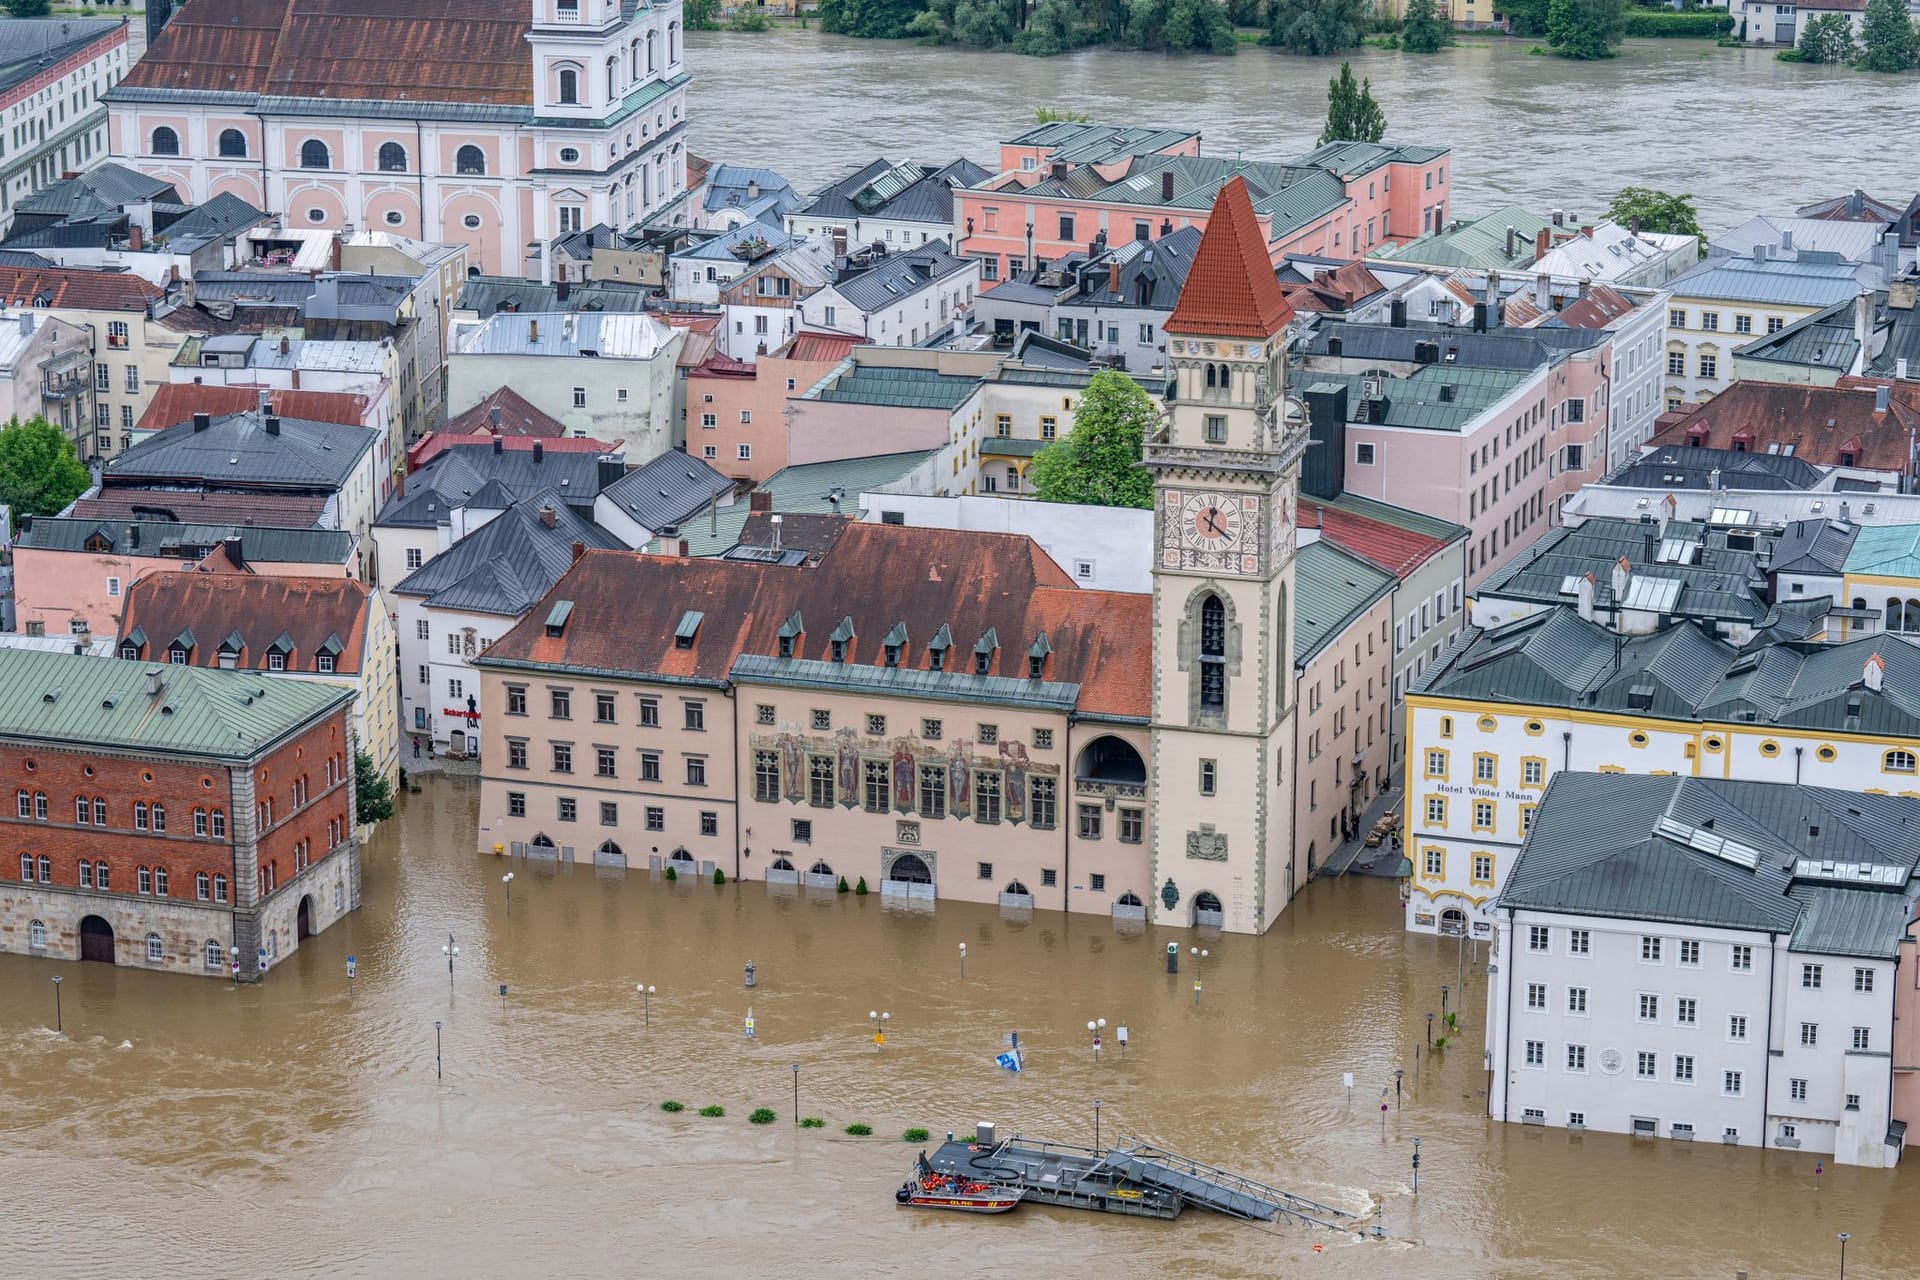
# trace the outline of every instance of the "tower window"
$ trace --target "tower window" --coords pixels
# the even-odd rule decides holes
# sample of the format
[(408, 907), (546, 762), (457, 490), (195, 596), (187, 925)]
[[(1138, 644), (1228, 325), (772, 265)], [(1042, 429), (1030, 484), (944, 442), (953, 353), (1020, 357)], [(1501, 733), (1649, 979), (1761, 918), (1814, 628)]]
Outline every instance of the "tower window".
[(1202, 602), (1200, 613), (1200, 705), (1204, 708), (1219, 710), (1224, 704), (1225, 646), (1226, 627), (1224, 606), (1217, 595), (1208, 594)]

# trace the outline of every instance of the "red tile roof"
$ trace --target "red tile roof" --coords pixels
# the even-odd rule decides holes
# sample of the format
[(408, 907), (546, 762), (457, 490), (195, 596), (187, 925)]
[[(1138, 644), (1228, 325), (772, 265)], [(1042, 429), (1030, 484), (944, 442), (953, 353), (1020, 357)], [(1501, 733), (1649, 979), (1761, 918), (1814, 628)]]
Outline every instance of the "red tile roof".
[(150, 659), (165, 652), (173, 638), (190, 629), (194, 636), (190, 665), (217, 668), (221, 643), (236, 632), (244, 643), (238, 659), (239, 669), (269, 670), (268, 648), (285, 632), (293, 642), (286, 669), (314, 673), (320, 648), (333, 636), (340, 643), (334, 669), (343, 675), (359, 673), (370, 597), (368, 587), (354, 580), (215, 572), (151, 573), (135, 581), (127, 590), (120, 636), (125, 637), (137, 626), (144, 629), (149, 647), (142, 656)]
[(866, 339), (847, 335), (803, 331), (796, 334), (783, 351), (776, 353), (780, 357), (799, 361), (830, 362), (836, 363), (846, 358), (854, 346), (865, 344)]
[(328, 498), (317, 495), (277, 495), (212, 493), (115, 487), (75, 502), (69, 513), (74, 518), (121, 522), (140, 520), (166, 520), (203, 525), (231, 525), (295, 528), (317, 528), (326, 511)]
[[(546, 414), (508, 387), (502, 386), (462, 413), (448, 420), (438, 431), (448, 435), (490, 435), (497, 430), (501, 435), (550, 438), (564, 436), (567, 430), (562, 423)], [(499, 421), (494, 420), (494, 411), (499, 410)]]
[(1164, 328), (1169, 333), (1265, 339), (1277, 334), (1294, 314), (1274, 273), (1244, 179), (1235, 176), (1220, 189), (1178, 301)]
[(1909, 467), (1910, 430), (1920, 430), (1920, 412), (1895, 398), (1886, 413), (1874, 413), (1875, 395), (1872, 381), (1860, 390), (1740, 380), (1691, 413), (1670, 422), (1664, 415), (1648, 445), (1655, 448), (1685, 448), (1696, 438), (1702, 447), (1732, 449), (1737, 438), (1749, 452), (1765, 453), (1775, 446), (1793, 446), (1793, 455), (1816, 466), (1842, 466), (1842, 450), (1854, 454), (1854, 467), (1904, 473)]
[(1354, 260), (1309, 282), (1282, 285), (1282, 292), (1288, 302), (1298, 310), (1327, 311), (1347, 311), (1355, 302), (1383, 291), (1384, 286), (1362, 261)]
[(126, 87), (363, 100), (455, 102), (531, 106), (533, 60), (525, 43), (532, 12), (524, 0), (411, 0), (403, 6), (384, 0), (195, 0), (181, 8), (123, 80)]
[[(1028, 649), (1043, 631), (1051, 647), (1046, 680), (1080, 683), (1079, 711), (1142, 718), (1150, 711), (1151, 598), (1144, 595), (1081, 590), (1029, 537), (864, 523), (849, 523), (815, 568), (589, 550), (523, 622), (490, 648), (489, 658), (723, 682), (739, 654), (778, 655), (780, 628), (797, 611), (805, 625), (795, 657), (828, 661), (831, 635), (843, 617), (854, 621), (847, 662), (871, 667), (884, 664), (883, 639), (898, 622), (908, 630), (907, 668), (928, 671), (928, 644), (945, 624), (955, 646), (945, 669), (957, 676), (973, 674), (973, 646), (990, 628), (998, 639), (991, 675), (1026, 680)], [(565, 599), (574, 606), (562, 637), (548, 637), (544, 625), (553, 602)], [(704, 614), (692, 648), (678, 649), (674, 631), (689, 610)]]
[[(609, 442), (595, 438), (566, 436), (551, 438), (503, 435), (497, 438), (503, 450), (528, 452), (538, 445), (546, 452), (565, 453), (621, 454), (625, 446), (618, 442)], [(496, 438), (489, 435), (450, 435), (443, 432), (430, 432), (408, 450), (408, 468), (411, 472), (449, 448), (490, 448)]]
[(1346, 551), (1403, 579), (1458, 539), (1442, 539), (1302, 496), (1298, 503), (1298, 523), (1301, 528), (1319, 528), (1322, 537)]
[(1594, 285), (1586, 296), (1564, 307), (1558, 314), (1558, 320), (1564, 327), (1579, 329), (1599, 329), (1634, 310), (1634, 304), (1622, 294), (1605, 285)]
[(0, 266), (0, 304), (18, 308), (57, 307), (100, 310), (146, 311), (152, 302), (162, 297), (162, 291), (138, 276), (128, 273), (73, 269)]
[(160, 431), (190, 420), (196, 411), (219, 415), (257, 410), (263, 397), (273, 403), (276, 413), (284, 417), (365, 426), (366, 396), (351, 393), (185, 383), (160, 385), (137, 425), (141, 431)]

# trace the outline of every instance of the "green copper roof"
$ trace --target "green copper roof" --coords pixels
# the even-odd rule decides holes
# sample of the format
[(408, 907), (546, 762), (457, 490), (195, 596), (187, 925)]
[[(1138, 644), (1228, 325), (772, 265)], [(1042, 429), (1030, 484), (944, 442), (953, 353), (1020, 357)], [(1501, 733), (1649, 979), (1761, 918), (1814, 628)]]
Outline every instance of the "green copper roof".
[[(333, 685), (233, 671), (0, 648), (0, 736), (82, 747), (91, 746), (227, 758), (252, 758), (320, 715), (352, 701), (353, 691)], [(150, 672), (158, 678), (158, 695), (149, 694)]]
[(1845, 573), (1914, 579), (1920, 578), (1920, 530), (1912, 526), (1866, 526), (1859, 528), (1845, 562)]
[(1297, 665), (1308, 661), (1355, 617), (1392, 590), (1396, 580), (1394, 576), (1346, 552), (1323, 539), (1301, 547), (1296, 559), (1294, 618), (1294, 659)]

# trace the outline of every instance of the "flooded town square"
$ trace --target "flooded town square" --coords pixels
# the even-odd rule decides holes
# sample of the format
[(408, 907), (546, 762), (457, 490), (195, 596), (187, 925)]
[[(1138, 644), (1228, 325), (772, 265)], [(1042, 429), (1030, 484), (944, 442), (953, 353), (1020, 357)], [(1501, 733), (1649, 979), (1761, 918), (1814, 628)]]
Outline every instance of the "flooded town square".
[[(368, 844), (365, 907), (253, 986), (0, 955), (0, 1106), (10, 1274), (161, 1274), (188, 1265), (220, 1275), (508, 1275), (564, 1264), (577, 1275), (825, 1276), (938, 1274), (963, 1257), (971, 1274), (1400, 1277), (1828, 1276), (1845, 1230), (1850, 1276), (1909, 1275), (1920, 1232), (1910, 1211), (1914, 1171), (1830, 1167), (1816, 1180), (1814, 1156), (1496, 1124), (1483, 1117), (1484, 957), (1447, 1004), (1463, 1012), (1458, 1047), (1415, 1055), (1462, 962), (1456, 942), (1404, 933), (1391, 880), (1356, 877), (1311, 885), (1265, 937), (1197, 935), (1040, 911), (1018, 921), (977, 905), (905, 911), (866, 897), (681, 881), (476, 856), (477, 787), (431, 779)], [(910, 1213), (892, 1203), (914, 1149), (898, 1140), (906, 1127), (964, 1131), (986, 1119), (1012, 1131), (1091, 1145), (1098, 1098), (1102, 1145), (1138, 1137), (1370, 1218), (1377, 1198), (1385, 1241), (1190, 1214), (1162, 1223), (1029, 1206), (990, 1220)], [(993, 1063), (1008, 1031), (1019, 1031), (1027, 1069), (1012, 1075)], [(1423, 1138), (1419, 1197), (1409, 1191), (1412, 1138)], [(1110, 1028), (1097, 1062), (1085, 1023), (1105, 1018)], [(794, 1064), (801, 1114), (826, 1120), (818, 1131), (793, 1125)], [(872, 1046), (869, 1013), (889, 1012), (884, 1048)], [(1207, 947), (1196, 1007), (1189, 945)], [(1179, 976), (1164, 973), (1167, 942), (1183, 948)], [(765, 1105), (779, 1123), (747, 1123)]]

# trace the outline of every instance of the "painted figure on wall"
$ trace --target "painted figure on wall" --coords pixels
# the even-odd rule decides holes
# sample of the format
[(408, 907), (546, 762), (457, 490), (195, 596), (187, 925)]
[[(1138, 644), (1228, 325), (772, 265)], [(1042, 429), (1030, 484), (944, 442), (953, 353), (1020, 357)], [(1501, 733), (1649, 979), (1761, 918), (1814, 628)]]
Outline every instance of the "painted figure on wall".
[(805, 778), (803, 773), (801, 744), (797, 734), (783, 733), (778, 742), (782, 762), (783, 794), (788, 801), (798, 802), (804, 799)]
[(999, 753), (1004, 766), (1006, 819), (1017, 824), (1026, 820), (1029, 762), (1024, 744), (1017, 741), (999, 743)]
[(892, 777), (893, 807), (900, 812), (912, 812), (915, 805), (915, 783), (916, 763), (909, 738), (896, 739), (892, 762)]
[(948, 775), (949, 809), (954, 816), (967, 816), (971, 807), (971, 758), (970, 743), (957, 739), (950, 744), (948, 751)]
[(841, 728), (835, 735), (835, 749), (837, 757), (838, 790), (841, 806), (850, 808), (857, 806), (860, 798), (859, 781), (859, 753), (857, 736), (851, 728)]

